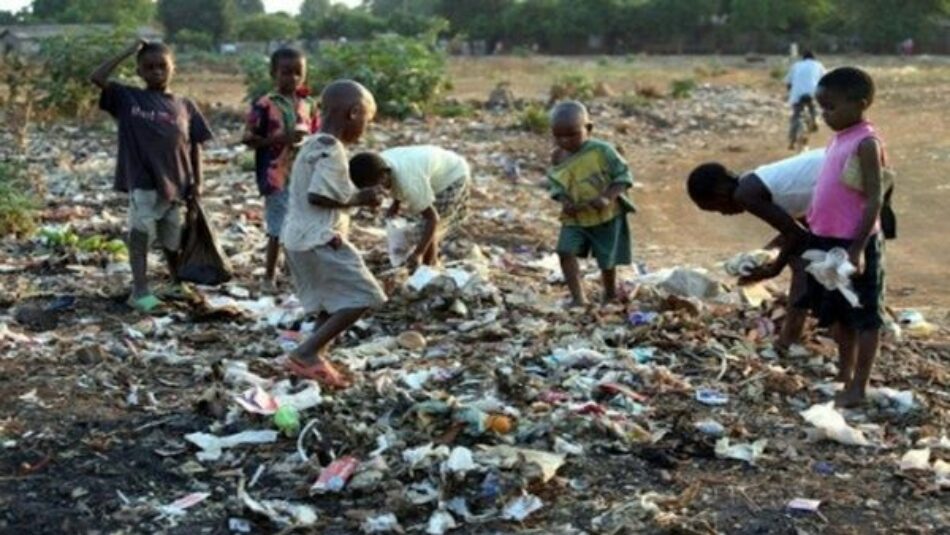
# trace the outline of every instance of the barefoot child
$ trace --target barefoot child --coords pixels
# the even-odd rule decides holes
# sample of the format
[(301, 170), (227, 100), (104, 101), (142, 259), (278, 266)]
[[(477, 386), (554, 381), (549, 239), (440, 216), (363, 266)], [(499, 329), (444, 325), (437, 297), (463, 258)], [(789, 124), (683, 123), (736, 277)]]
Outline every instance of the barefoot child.
[(353, 144), (360, 139), (376, 111), (376, 105), (372, 95), (360, 84), (346, 79), (327, 85), (321, 96), (321, 128), (319, 133), (305, 140), (294, 163), (289, 188), (289, 209), (281, 237), (297, 295), (307, 314), (318, 314), (318, 327), (312, 336), (290, 353), (286, 366), (289, 372), (302, 377), (319, 380), (332, 387), (345, 387), (346, 381), (327, 359), (328, 346), (333, 339), (355, 323), (366, 311), (385, 302), (386, 298), (380, 286), (366, 267), (358, 251), (347, 239), (349, 218), (348, 208), (362, 206), (379, 206), (382, 197), (378, 188), (357, 189), (349, 178), (346, 144)]
[[(170, 274), (174, 280), (181, 241), (182, 207), (185, 201), (198, 198), (201, 192), (201, 144), (212, 138), (209, 126), (192, 101), (170, 94), (168, 87), (174, 72), (174, 60), (171, 50), (163, 44), (138, 41), (117, 56), (101, 64), (90, 76), (90, 81), (102, 89), (99, 106), (115, 118), (118, 124), (118, 143), (117, 166), (114, 186), (117, 191), (129, 192), (129, 253), (133, 284), (129, 304), (141, 312), (152, 312), (163, 304), (151, 291), (147, 276), (147, 253), (152, 242), (157, 238), (164, 250)], [(138, 76), (147, 84), (145, 89), (128, 86), (109, 80), (110, 73), (123, 61), (132, 55), (136, 56)]]
[(267, 237), (265, 277), (263, 287), (273, 290), (279, 251), (279, 237), (286, 214), (288, 201), (287, 183), (297, 147), (305, 136), (318, 131), (319, 123), (315, 101), (307, 96), (305, 83), (307, 72), (306, 58), (301, 51), (293, 48), (280, 48), (271, 55), (270, 72), (275, 87), (273, 91), (255, 101), (247, 119), (243, 143), (255, 150), (255, 171), (258, 190), (265, 200), (265, 221)]
[(355, 155), (350, 163), (350, 172), (355, 183), (362, 187), (379, 184), (392, 193), (393, 201), (387, 212), (387, 217), (394, 217), (399, 213), (401, 206), (405, 205), (409, 214), (422, 217), (419, 242), (405, 263), (412, 269), (421, 264), (438, 265), (439, 242), (450, 233), (456, 230), (465, 219), (469, 194), (470, 169), (465, 159), (457, 153), (434, 146), (408, 146), (391, 148), (380, 153), (363, 153)]
[(799, 221), (804, 219), (811, 204), (814, 187), (824, 161), (824, 149), (807, 152), (763, 166), (740, 176), (728, 170), (719, 163), (703, 164), (692, 171), (687, 182), (688, 194), (701, 210), (718, 212), (724, 215), (735, 215), (747, 211), (775, 228), (780, 234), (772, 243), (781, 243), (778, 258), (740, 279), (740, 284), (748, 284), (775, 277), (789, 264), (793, 268), (788, 300), (791, 305), (775, 345), (782, 350), (799, 341), (807, 314), (806, 310), (794, 305), (805, 294), (806, 274), (800, 256), (808, 235), (807, 231)]
[(624, 192), (632, 185), (632, 175), (627, 164), (610, 144), (590, 137), (592, 126), (586, 107), (577, 101), (566, 101), (555, 106), (551, 113), (551, 127), (556, 147), (552, 155), (552, 167), (548, 173), (552, 197), (562, 204), (561, 227), (557, 247), (564, 278), (569, 288), (574, 306), (581, 306), (587, 303), (580, 277), (578, 259), (593, 254), (602, 272), (605, 302), (614, 300), (617, 296), (616, 279), (616, 265), (629, 265), (632, 261), (630, 237), (627, 214), (634, 211), (633, 205)]
[[(884, 153), (882, 141), (867, 118), (867, 111), (873, 102), (875, 87), (869, 75), (857, 68), (845, 67), (828, 72), (820, 81), (816, 95), (824, 120), (835, 133), (826, 150), (826, 157), (817, 182), (811, 206), (807, 216), (811, 234), (808, 248), (827, 251), (837, 247), (846, 249), (850, 262), (857, 267), (852, 283), (861, 307), (852, 307), (839, 292), (826, 289), (809, 275), (806, 295), (802, 302), (814, 311), (822, 326), (833, 326), (839, 354), (839, 371), (837, 379), (846, 385), (835, 401), (840, 406), (855, 406), (863, 401), (872, 366), (879, 349), (880, 328), (883, 324), (884, 271), (883, 266), (883, 244), (880, 229), (880, 215), (884, 199), (883, 174)], [(851, 168), (857, 175), (857, 180), (848, 180)]]

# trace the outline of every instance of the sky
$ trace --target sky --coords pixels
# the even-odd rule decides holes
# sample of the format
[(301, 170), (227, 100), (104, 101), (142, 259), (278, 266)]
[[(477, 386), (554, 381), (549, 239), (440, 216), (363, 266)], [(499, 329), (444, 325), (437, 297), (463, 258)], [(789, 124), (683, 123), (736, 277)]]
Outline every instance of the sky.
[[(269, 12), (280, 11), (284, 11), (295, 14), (303, 0), (264, 0), (265, 7)], [(0, 0), (0, 10), (13, 11), (17, 11), (31, 4), (31, 0)], [(334, 0), (335, 3), (340, 3), (352, 6), (358, 5), (361, 0)]]

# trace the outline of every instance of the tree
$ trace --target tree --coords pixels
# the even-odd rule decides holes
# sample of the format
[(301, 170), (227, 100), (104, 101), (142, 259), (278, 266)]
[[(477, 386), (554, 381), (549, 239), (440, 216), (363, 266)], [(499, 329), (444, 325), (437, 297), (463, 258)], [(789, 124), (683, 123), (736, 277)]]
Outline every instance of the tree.
[(368, 10), (361, 7), (352, 9), (340, 4), (333, 4), (322, 17), (303, 19), (301, 23), (303, 34), (307, 39), (334, 38), (367, 39), (377, 33), (385, 31), (387, 25), (386, 21), (374, 15)]
[(217, 44), (232, 36), (235, 20), (235, 7), (234, 0), (205, 0), (199, 3), (192, 0), (159, 0), (158, 7), (159, 18), (172, 38), (182, 29), (189, 29), (210, 34)]
[(331, 4), (330, 0), (304, 0), (299, 11), (299, 16), (302, 24), (309, 20), (321, 19), (327, 15), (331, 8)]
[(366, 0), (364, 3), (374, 15), (385, 18), (391, 17), (395, 14), (411, 14), (422, 17), (428, 17), (436, 14), (436, 9), (441, 0)]
[(235, 0), (235, 9), (238, 16), (247, 17), (247, 16), (258, 15), (265, 13), (265, 7), (262, 0)]
[(300, 34), (300, 24), (294, 19), (283, 13), (275, 14), (261, 14), (252, 16), (245, 19), (238, 24), (237, 34), (238, 38), (244, 41), (264, 42), (279, 41), (290, 41), (296, 39)]
[(135, 25), (141, 25), (150, 22), (154, 14), (154, 3), (150, 0), (34, 0), (32, 4), (33, 18), (39, 21), (63, 23), (101, 23)]

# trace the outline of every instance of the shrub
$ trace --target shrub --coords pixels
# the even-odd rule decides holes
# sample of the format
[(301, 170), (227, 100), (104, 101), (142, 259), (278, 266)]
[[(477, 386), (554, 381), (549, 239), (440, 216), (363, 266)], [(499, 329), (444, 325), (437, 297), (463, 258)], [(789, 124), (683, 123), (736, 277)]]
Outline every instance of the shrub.
[[(38, 104), (48, 110), (68, 117), (86, 118), (95, 110), (99, 89), (88, 81), (89, 74), (102, 62), (129, 46), (133, 38), (124, 32), (78, 35), (62, 35), (43, 40), (40, 46), (39, 56), (43, 64), (42, 74), (36, 82), (38, 92), (42, 95)], [(134, 72), (134, 59), (122, 63), (116, 71), (118, 75), (130, 78)]]
[(519, 126), (523, 129), (536, 134), (545, 134), (549, 132), (550, 128), (550, 117), (548, 111), (542, 107), (537, 105), (528, 105), (521, 113), (519, 117)]
[(636, 92), (629, 92), (623, 94), (616, 102), (616, 104), (625, 115), (629, 116), (633, 114), (638, 110), (649, 106), (650, 102), (649, 98)]
[(444, 53), (436, 49), (433, 37), (413, 38), (395, 35), (382, 35), (367, 41), (333, 44), (322, 48), (320, 58), (313, 72), (319, 77), (310, 83), (315, 91), (334, 79), (347, 78), (360, 82), (372, 92), (383, 115), (398, 118), (403, 118), (418, 113), (437, 98), (447, 86), (446, 63)]
[(33, 213), (39, 206), (30, 181), (24, 165), (20, 163), (11, 161), (1, 161), (0, 166), (0, 235), (15, 235), (20, 236), (30, 233), (35, 226)]
[(679, 79), (671, 82), (670, 93), (673, 98), (682, 99), (689, 98), (697, 86), (695, 80), (691, 79)]
[(181, 30), (175, 34), (174, 39), (175, 44), (179, 45), (185, 49), (204, 51), (208, 51), (214, 49), (214, 37), (209, 33), (194, 30), (187, 28)]
[[(321, 47), (319, 60), (310, 62), (310, 86), (312, 94), (317, 95), (326, 84), (336, 79), (347, 78), (355, 80), (366, 86), (374, 95), (381, 114), (391, 117), (404, 118), (413, 114), (421, 114), (423, 110), (429, 107), (448, 86), (445, 55), (436, 49), (432, 38), (413, 38), (394, 35), (382, 35), (368, 41), (348, 43), (336, 43)], [(272, 87), (268, 58), (261, 56), (247, 56), (240, 61), (245, 75), (246, 95), (249, 101), (270, 91)]]
[(636, 94), (641, 97), (648, 99), (659, 99), (663, 97), (662, 93), (659, 89), (654, 86), (650, 85), (639, 85), (636, 89)]
[(594, 97), (595, 85), (590, 78), (582, 74), (572, 74), (559, 77), (551, 88), (550, 96), (552, 102), (565, 99), (588, 100)]
[(776, 66), (772, 67), (769, 74), (772, 79), (780, 81), (784, 80), (786, 73), (786, 69), (782, 66)]
[(444, 118), (465, 118), (474, 116), (476, 112), (475, 108), (471, 104), (454, 100), (443, 100), (432, 105), (430, 111), (435, 115)]

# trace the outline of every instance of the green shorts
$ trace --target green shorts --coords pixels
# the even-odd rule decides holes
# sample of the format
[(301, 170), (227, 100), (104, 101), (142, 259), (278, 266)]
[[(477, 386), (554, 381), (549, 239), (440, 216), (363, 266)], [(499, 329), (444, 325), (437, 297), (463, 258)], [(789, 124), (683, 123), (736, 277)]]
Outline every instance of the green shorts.
[(611, 269), (619, 265), (628, 265), (632, 263), (632, 252), (630, 232), (626, 214), (622, 214), (605, 223), (590, 227), (585, 227), (569, 225), (562, 226), (557, 243), (557, 253), (573, 255), (579, 258), (586, 258), (592, 254), (596, 259), (599, 268), (603, 270)]
[(169, 201), (160, 197), (156, 190), (149, 190), (135, 189), (130, 192), (129, 221), (130, 229), (147, 234), (150, 246), (156, 239), (165, 250), (178, 251), (181, 247), (181, 243), (183, 223), (183, 203), (176, 201)]

